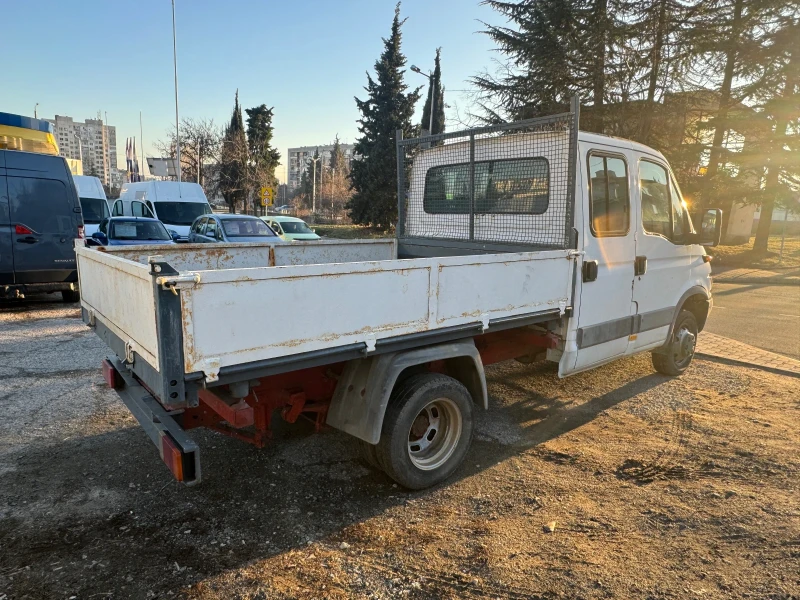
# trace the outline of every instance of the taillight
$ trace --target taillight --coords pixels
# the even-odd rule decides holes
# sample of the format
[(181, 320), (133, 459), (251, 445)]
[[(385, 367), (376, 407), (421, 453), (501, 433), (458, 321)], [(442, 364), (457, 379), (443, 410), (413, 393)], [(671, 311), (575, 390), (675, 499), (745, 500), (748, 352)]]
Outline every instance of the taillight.
[(78, 226), (78, 238), (83, 239), (85, 238), (85, 230), (83, 225), (79, 225), (81, 226)]
[(18, 224), (15, 227), (15, 233), (19, 235), (29, 235), (33, 234), (33, 231), (24, 225)]

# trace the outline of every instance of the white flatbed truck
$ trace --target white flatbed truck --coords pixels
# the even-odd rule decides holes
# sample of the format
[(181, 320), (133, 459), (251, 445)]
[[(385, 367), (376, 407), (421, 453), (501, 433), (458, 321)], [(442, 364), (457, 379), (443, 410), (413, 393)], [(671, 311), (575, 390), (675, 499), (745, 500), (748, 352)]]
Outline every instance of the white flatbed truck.
[(473, 410), (489, 408), (483, 366), (508, 359), (557, 361), (562, 377), (635, 353), (651, 351), (656, 370), (676, 376), (687, 368), (711, 306), (710, 264), (702, 246), (719, 242), (720, 212), (712, 209), (697, 217), (697, 233), (666, 161), (657, 151), (632, 142), (578, 131), (578, 104), (569, 113), (512, 124), (397, 141), (399, 216), (396, 239), (270, 244), (218, 244), (89, 248), (76, 244), (83, 318), (115, 353), (102, 363), (105, 377), (151, 438), (174, 476), (189, 485), (201, 481), (199, 449), (186, 430), (203, 426), (261, 447), (269, 439), (271, 419), (311, 418), (317, 428), (334, 427), (357, 437), (368, 461), (407, 488), (420, 489), (451, 476), (466, 454), (474, 431)]

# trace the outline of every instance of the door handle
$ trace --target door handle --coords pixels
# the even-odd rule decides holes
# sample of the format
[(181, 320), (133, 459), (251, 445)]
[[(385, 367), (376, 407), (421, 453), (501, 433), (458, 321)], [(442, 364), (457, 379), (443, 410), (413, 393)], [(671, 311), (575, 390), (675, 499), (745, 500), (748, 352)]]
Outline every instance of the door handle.
[(598, 275), (598, 260), (584, 260), (582, 270), (582, 278), (583, 282), (591, 282), (596, 280)]
[(634, 266), (635, 273), (633, 274), (636, 276), (640, 276), (646, 273), (647, 267), (647, 256), (636, 256)]
[(33, 244), (38, 242), (38, 241), (35, 237), (29, 236), (27, 236), (22, 238), (18, 238), (17, 241), (18, 243)]

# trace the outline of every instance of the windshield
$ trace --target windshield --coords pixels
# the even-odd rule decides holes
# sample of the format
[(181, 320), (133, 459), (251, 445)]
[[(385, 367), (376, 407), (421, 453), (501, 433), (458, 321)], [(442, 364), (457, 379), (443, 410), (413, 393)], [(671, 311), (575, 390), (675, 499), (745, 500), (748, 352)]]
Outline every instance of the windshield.
[(294, 234), (310, 234), (314, 233), (307, 225), (305, 222), (299, 221), (282, 221), (278, 222), (285, 233)]
[(111, 222), (111, 232), (109, 239), (126, 240), (171, 240), (171, 237), (162, 223), (155, 221), (123, 221), (121, 222)]
[(159, 220), (166, 225), (184, 225), (188, 226), (192, 225), (195, 219), (199, 216), (212, 213), (211, 207), (208, 204), (200, 202), (156, 202), (154, 205)]
[(221, 221), (226, 236), (231, 237), (254, 237), (258, 236), (269, 237), (274, 237), (275, 233), (262, 221), (256, 218), (248, 219), (224, 219)]
[(97, 198), (85, 198), (81, 197), (80, 200), (83, 216), (84, 224), (99, 224), (106, 218), (110, 216), (108, 206), (105, 200)]

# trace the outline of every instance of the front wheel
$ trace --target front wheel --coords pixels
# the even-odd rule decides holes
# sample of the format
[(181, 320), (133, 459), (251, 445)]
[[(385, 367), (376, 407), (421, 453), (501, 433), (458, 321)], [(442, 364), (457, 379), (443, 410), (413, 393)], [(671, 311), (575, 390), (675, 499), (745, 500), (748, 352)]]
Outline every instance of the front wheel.
[(473, 434), (473, 401), (468, 391), (459, 381), (441, 374), (418, 374), (410, 377), (399, 384), (393, 392), (384, 420), (381, 439), (376, 449), (378, 461), (388, 475), (398, 483), (410, 489), (422, 489), (435, 485), (450, 476), (462, 462), (469, 448)]
[(660, 373), (671, 376), (681, 375), (689, 366), (694, 355), (698, 332), (697, 320), (694, 314), (687, 310), (682, 310), (679, 314), (675, 324), (671, 338), (665, 347), (658, 352), (652, 352), (652, 360), (654, 368)]

